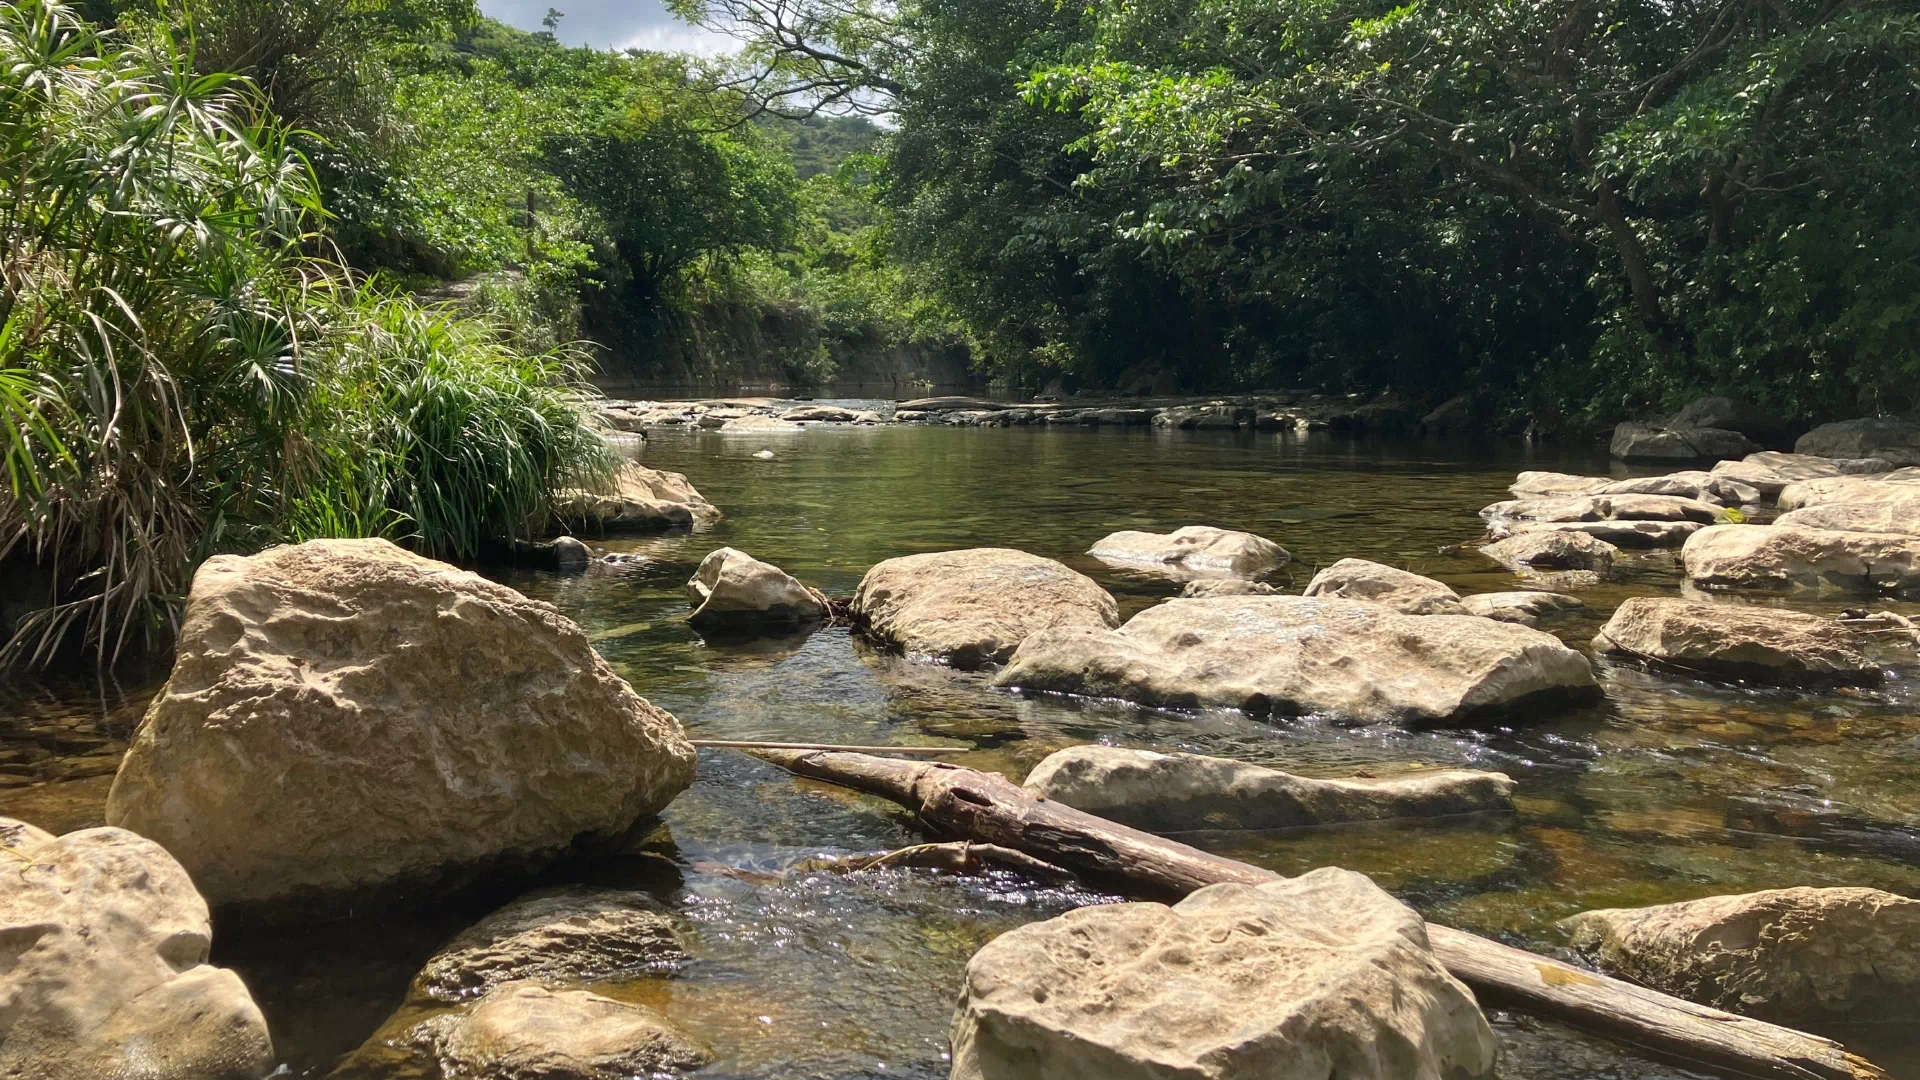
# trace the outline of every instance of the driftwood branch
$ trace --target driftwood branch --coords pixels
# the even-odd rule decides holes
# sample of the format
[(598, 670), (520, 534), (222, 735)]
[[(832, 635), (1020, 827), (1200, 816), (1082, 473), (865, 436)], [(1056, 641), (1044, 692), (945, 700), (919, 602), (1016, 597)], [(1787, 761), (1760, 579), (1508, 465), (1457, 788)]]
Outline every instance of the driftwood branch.
[[(1106, 820), (1036, 796), (1001, 777), (948, 764), (891, 760), (849, 753), (765, 750), (755, 754), (796, 773), (878, 795), (908, 807), (934, 832), (1009, 848), (1136, 895), (1171, 899), (1221, 881), (1256, 884), (1279, 880), (1281, 875)], [(1429, 924), (1429, 937), (1439, 961), (1486, 1002), (1560, 1020), (1664, 1058), (1733, 1075), (1794, 1080), (1889, 1080), (1883, 1071), (1831, 1040), (1702, 1006), (1460, 931)]]

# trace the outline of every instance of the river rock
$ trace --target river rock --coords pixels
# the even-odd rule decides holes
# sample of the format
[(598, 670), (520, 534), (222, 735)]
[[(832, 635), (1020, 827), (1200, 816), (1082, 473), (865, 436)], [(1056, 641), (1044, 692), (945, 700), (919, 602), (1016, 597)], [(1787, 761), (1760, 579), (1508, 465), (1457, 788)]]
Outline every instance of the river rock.
[(1021, 926), (988, 943), (970, 960), (952, 1030), (952, 1080), (1132, 1080), (1338, 1077), (1342, 1080), (1473, 1080), (1494, 1076), (1498, 1045), (1471, 992), (1446, 972), (1431, 953), (1423, 919), (1358, 873), (1327, 867), (1290, 880), (1261, 885), (1218, 884), (1198, 890), (1177, 904), (1135, 903), (1083, 907), (1053, 919)]
[(1702, 587), (1745, 588), (1831, 588), (1856, 592), (1902, 594), (1920, 589), (1920, 536), (1816, 529), (1790, 525), (1725, 525), (1702, 529), (1687, 541), (1681, 552), (1688, 578)]
[(1215, 578), (1190, 581), (1183, 586), (1179, 595), (1183, 598), (1201, 598), (1223, 596), (1258, 595), (1278, 595), (1282, 591), (1273, 585), (1266, 583), (1233, 578)]
[(1872, 476), (1843, 476), (1797, 481), (1783, 488), (1777, 497), (1780, 509), (1787, 511), (1825, 504), (1862, 504), (1884, 502), (1900, 502), (1920, 498), (1920, 468), (1908, 467)]
[(1481, 553), (1517, 572), (1583, 570), (1605, 575), (1610, 572), (1619, 549), (1612, 544), (1585, 533), (1560, 530), (1539, 530), (1516, 534), (1481, 548)]
[(828, 422), (849, 423), (858, 420), (862, 415), (854, 410), (833, 406), (816, 404), (799, 406), (788, 410), (780, 415), (780, 419), (790, 422)]
[(1509, 591), (1469, 595), (1462, 598), (1461, 603), (1468, 614), (1480, 617), (1527, 626), (1534, 626), (1546, 618), (1572, 611), (1584, 610), (1585, 604), (1576, 598), (1559, 593), (1543, 591)]
[(1737, 505), (1760, 502), (1760, 489), (1730, 477), (1705, 471), (1693, 470), (1662, 475), (1621, 480), (1603, 477), (1585, 477), (1559, 473), (1529, 472), (1521, 473), (1509, 490), (1517, 496), (1540, 496), (1625, 495), (1640, 494), (1677, 496), (1704, 502)]
[(805, 430), (803, 425), (784, 418), (761, 414), (753, 414), (730, 418), (718, 425), (718, 430), (724, 433), (762, 433), (797, 432)]
[(688, 621), (697, 628), (708, 630), (744, 629), (756, 626), (791, 625), (823, 620), (829, 612), (817, 594), (783, 571), (729, 546), (707, 554), (686, 587), (692, 611)]
[(1920, 902), (1875, 889), (1797, 887), (1642, 908), (1592, 910), (1563, 921), (1574, 946), (1606, 970), (1670, 994), (1729, 1011), (1774, 1020), (1895, 1018), (1910, 1023), (1915, 992), (1920, 990)]
[(1685, 670), (1776, 681), (1814, 679), (1862, 683), (1879, 682), (1883, 672), (1859, 650), (1855, 636), (1829, 618), (1782, 609), (1735, 603), (1713, 603), (1661, 597), (1635, 597), (1624, 601), (1593, 641), (1595, 651), (1632, 657)]
[(193, 578), (170, 680), (155, 698), (119, 769), (106, 806), (106, 820), (161, 842), (187, 869), (211, 904), (430, 886), (442, 873), (560, 852), (580, 838), (612, 839), (665, 804), (694, 778), (694, 752), (676, 720), (634, 693), (592, 649), (584, 632), (550, 606), (471, 573), (409, 553), (383, 540), (324, 540), (207, 560)]
[(1419, 770), (1390, 778), (1315, 779), (1220, 757), (1086, 745), (1052, 753), (1030, 772), (1023, 785), (1029, 792), (1146, 831), (1285, 828), (1357, 821), (1442, 816), (1511, 809), (1512, 780), (1503, 774), (1462, 770)]
[(1464, 615), (1409, 616), (1380, 603), (1323, 597), (1242, 596), (1171, 600), (1138, 613), (1119, 631), (1080, 627), (1042, 631), (1025, 640), (994, 682), (1003, 687), (1117, 698), (1151, 706), (1234, 708), (1257, 714), (1329, 713), (1349, 721), (1428, 723), (1456, 720), (1481, 711), (1522, 706), (1544, 696), (1586, 697), (1598, 693), (1588, 660), (1548, 633)]
[(1253, 407), (1217, 403), (1169, 407), (1154, 416), (1153, 425), (1159, 427), (1201, 430), (1233, 430), (1243, 426), (1251, 427), (1257, 417)]
[(274, 1055), (265, 1019), (237, 974), (207, 964), (211, 935), (208, 907), (179, 863), (156, 842), (115, 827), (85, 829), (58, 837), (17, 821), (0, 818), (0, 840), (6, 844), (9, 865), (0, 872), (0, 957), (0, 1075), (13, 1080), (68, 1080), (127, 1077), (142, 1080), (258, 1080), (274, 1068)]
[(1797, 454), (1834, 458), (1860, 458), (1879, 457), (1899, 466), (1920, 465), (1920, 422), (1881, 418), (1862, 418), (1821, 425), (1798, 439), (1794, 448)]
[(1878, 533), (1920, 534), (1920, 488), (1915, 488), (1911, 499), (1862, 503), (1824, 503), (1790, 511), (1775, 519), (1774, 524), (1809, 528)]
[(1711, 473), (1756, 487), (1765, 497), (1774, 497), (1788, 484), (1796, 481), (1846, 475), (1864, 475), (1888, 472), (1896, 466), (1883, 458), (1839, 459), (1763, 450), (1737, 461), (1721, 461), (1712, 468)]
[(1003, 409), (1007, 403), (990, 399), (960, 396), (937, 396), (897, 402), (896, 411), (912, 411), (930, 413), (956, 411), (989, 411)]
[(1586, 522), (1510, 522), (1496, 521), (1489, 524), (1489, 533), (1497, 539), (1542, 532), (1582, 533), (1611, 544), (1618, 548), (1639, 550), (1681, 546), (1692, 534), (1708, 526), (1696, 521), (1603, 520)]
[(1741, 399), (1716, 395), (1699, 398), (1691, 402), (1666, 422), (1672, 427), (1683, 430), (1703, 428), (1729, 430), (1742, 434), (1758, 444), (1784, 444), (1793, 438), (1795, 426), (1781, 417), (1765, 412)]
[(1620, 520), (1641, 521), (1691, 521), (1708, 524), (1727, 519), (1724, 508), (1695, 499), (1667, 495), (1625, 494), (1535, 498), (1504, 501), (1487, 506), (1479, 512), (1482, 519), (1489, 522), (1543, 522), (1554, 523)]
[(409, 999), (417, 1003), (466, 1001), (508, 982), (534, 979), (557, 986), (673, 972), (687, 960), (670, 917), (646, 893), (581, 886), (542, 889), (516, 900), (466, 929), (443, 947), (425, 965), (409, 990)]
[(1087, 554), (1106, 562), (1167, 567), (1178, 572), (1258, 575), (1286, 565), (1291, 555), (1277, 543), (1251, 533), (1198, 525), (1182, 527), (1167, 534), (1128, 530), (1112, 533), (1095, 544)]
[(1312, 578), (1304, 592), (1305, 596), (1368, 601), (1384, 604), (1409, 615), (1455, 615), (1464, 613), (1458, 596), (1453, 589), (1435, 580), (1400, 569), (1362, 559), (1346, 558), (1322, 570)]
[(1117, 603), (1098, 583), (1056, 561), (1012, 549), (976, 548), (899, 557), (875, 565), (862, 579), (851, 604), (852, 611), (867, 633), (910, 654), (969, 668), (1004, 660), (1031, 634), (1044, 630), (1071, 628), (1104, 629), (1119, 624)]
[(440, 1018), (416, 1029), (414, 1039), (431, 1045), (445, 1075), (503, 1080), (631, 1080), (636, 1077), (658, 1078), (696, 1069), (713, 1060), (713, 1055), (650, 1008), (612, 999), (583, 990), (552, 990), (532, 982), (508, 983), (486, 994), (469, 1011)]
[(555, 515), (567, 525), (589, 531), (648, 531), (690, 526), (717, 520), (722, 514), (699, 493), (683, 474), (651, 469), (629, 461), (620, 468), (609, 493), (576, 489), (560, 491), (555, 494)]
[(1659, 424), (1628, 422), (1617, 425), (1610, 447), (1611, 456), (1625, 460), (1690, 460), (1740, 457), (1759, 448), (1748, 437), (1736, 431), (1707, 427), (1677, 428)]
[(1587, 476), (1546, 471), (1525, 471), (1518, 474), (1514, 483), (1509, 486), (1509, 491), (1516, 496), (1552, 496), (1561, 497), (1597, 494), (1603, 488), (1614, 482), (1613, 478)]

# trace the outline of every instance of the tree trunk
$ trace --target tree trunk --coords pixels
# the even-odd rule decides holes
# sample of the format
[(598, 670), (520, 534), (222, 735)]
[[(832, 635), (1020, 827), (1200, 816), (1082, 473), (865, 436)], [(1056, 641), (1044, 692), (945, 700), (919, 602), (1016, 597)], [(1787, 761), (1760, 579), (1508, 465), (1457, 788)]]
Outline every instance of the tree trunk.
[(1664, 346), (1671, 346), (1670, 329), (1660, 303), (1659, 291), (1653, 279), (1651, 265), (1644, 247), (1620, 205), (1611, 181), (1603, 180), (1598, 183), (1596, 193), (1596, 208), (1599, 218), (1613, 240), (1629, 282), (1634, 309), (1649, 331)]
[[(835, 752), (759, 751), (755, 755), (797, 773), (884, 797), (910, 808), (935, 833), (1004, 846), (1135, 894), (1168, 900), (1221, 881), (1258, 884), (1282, 879), (1275, 873), (1111, 822), (1029, 793), (1000, 776), (944, 763), (926, 763)], [(1554, 1018), (1671, 1060), (1735, 1075), (1796, 1080), (1888, 1080), (1884, 1072), (1831, 1040), (1708, 1008), (1453, 929), (1428, 924), (1433, 952), (1448, 970), (1489, 1003)]]

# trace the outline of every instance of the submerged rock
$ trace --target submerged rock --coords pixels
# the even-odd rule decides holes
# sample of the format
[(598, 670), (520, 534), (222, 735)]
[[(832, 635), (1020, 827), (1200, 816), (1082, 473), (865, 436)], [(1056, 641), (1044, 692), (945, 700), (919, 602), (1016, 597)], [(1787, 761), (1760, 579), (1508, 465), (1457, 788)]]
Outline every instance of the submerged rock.
[(1610, 572), (1619, 549), (1612, 544), (1586, 533), (1561, 530), (1538, 530), (1513, 535), (1479, 549), (1483, 554), (1516, 572), (1585, 570), (1604, 575)]
[(1492, 522), (1489, 526), (1489, 533), (1498, 539), (1534, 533), (1581, 533), (1623, 549), (1640, 550), (1681, 546), (1692, 534), (1708, 526), (1698, 521), (1603, 520), (1570, 522)]
[(1563, 921), (1575, 947), (1604, 969), (1665, 992), (1717, 1008), (1766, 1019), (1911, 1018), (1915, 991), (1920, 990), (1920, 902), (1875, 889), (1798, 887), (1634, 909), (1605, 909), (1586, 912)]
[(994, 682), (1002, 687), (1119, 698), (1150, 706), (1235, 708), (1258, 714), (1328, 712), (1352, 721), (1430, 723), (1457, 720), (1483, 710), (1517, 707), (1543, 695), (1585, 697), (1598, 693), (1589, 662), (1548, 633), (1467, 616), (1411, 616), (1375, 602), (1296, 596), (1244, 596), (1171, 600), (1141, 612), (1118, 631), (1080, 627), (1043, 631), (1024, 641)]
[(6, 942), (0, 981), (0, 1075), (21, 1080), (124, 1077), (142, 1080), (258, 1080), (275, 1067), (266, 1021), (237, 974), (207, 964), (211, 937), (209, 909), (180, 864), (157, 843), (119, 828), (92, 828), (56, 837), (29, 825), (0, 817), (0, 838), (11, 857), (0, 875), (0, 934)]
[(778, 568), (728, 546), (707, 554), (686, 587), (692, 609), (688, 622), (703, 630), (736, 630), (762, 626), (786, 626), (822, 620), (828, 615), (826, 606), (815, 592)]
[(1050, 755), (1030, 772), (1023, 785), (1030, 792), (1129, 826), (1154, 831), (1221, 829), (1272, 829), (1358, 821), (1441, 816), (1511, 809), (1512, 780), (1503, 774), (1462, 770), (1421, 770), (1385, 779), (1314, 779), (1225, 758), (1088, 745), (1068, 748)]
[(1281, 590), (1271, 584), (1240, 579), (1226, 578), (1196, 580), (1185, 583), (1179, 595), (1183, 598), (1199, 598), (1248, 595), (1279, 595)]
[(1624, 601), (1594, 640), (1595, 651), (1614, 653), (1695, 672), (1777, 680), (1820, 679), (1870, 683), (1881, 680), (1883, 672), (1858, 649), (1855, 636), (1829, 618), (1781, 609), (1734, 603), (1709, 603), (1662, 597), (1634, 597)]
[(1703, 427), (1673, 427), (1661, 424), (1625, 422), (1616, 427), (1610, 446), (1611, 456), (1625, 460), (1682, 460), (1737, 458), (1758, 449), (1752, 440), (1739, 432), (1721, 428)]
[(1863, 503), (1826, 503), (1789, 511), (1776, 519), (1774, 525), (1861, 532), (1920, 535), (1920, 488), (1915, 488), (1912, 497), (1904, 500)]
[(1482, 519), (1489, 522), (1536, 522), (1559, 523), (1612, 521), (1689, 521), (1707, 524), (1726, 520), (1726, 511), (1722, 507), (1695, 499), (1667, 495), (1627, 494), (1510, 500), (1489, 505), (1479, 512)]
[(676, 719), (636, 695), (592, 649), (583, 631), (549, 605), (463, 570), (416, 556), (382, 540), (327, 540), (208, 560), (194, 576), (170, 680), (157, 696), (123, 761), (107, 802), (106, 820), (157, 840), (182, 862), (213, 905), (426, 886), (448, 871), (560, 852), (582, 837), (611, 839), (662, 807), (693, 779), (694, 753)]
[(1106, 562), (1164, 567), (1184, 572), (1256, 575), (1286, 565), (1291, 555), (1280, 545), (1252, 533), (1201, 526), (1185, 526), (1167, 534), (1128, 530), (1112, 533), (1095, 544), (1087, 554)]
[(1585, 604), (1576, 598), (1553, 592), (1539, 591), (1510, 591), (1472, 595), (1462, 598), (1461, 604), (1468, 614), (1490, 619), (1527, 626), (1534, 626), (1544, 619), (1571, 611), (1584, 610)]
[(1326, 867), (1295, 879), (1258, 886), (1223, 884), (1202, 888), (1172, 907), (1148, 902), (1093, 906), (1007, 932), (981, 949), (970, 962), (952, 1030), (952, 1080), (1004, 1080), (1077, 1077), (1125, 1080), (1339, 1077), (1343, 1080), (1473, 1080), (1494, 1076), (1498, 1044), (1471, 993), (1433, 958), (1421, 917), (1359, 874)]
[(1730, 588), (1831, 588), (1855, 592), (1903, 594), (1920, 589), (1920, 536), (1817, 529), (1788, 525), (1725, 525), (1704, 529), (1688, 540), (1681, 553), (1688, 577), (1699, 586)]
[(1313, 577), (1304, 592), (1306, 597), (1322, 597), (1369, 601), (1384, 604), (1409, 615), (1464, 615), (1458, 595), (1449, 587), (1435, 580), (1400, 569), (1362, 559), (1345, 558), (1322, 570)]
[(713, 1055), (652, 1009), (581, 990), (551, 990), (535, 983), (508, 983), (488, 993), (468, 1012), (417, 1028), (417, 1040), (430, 1044), (446, 1075), (484, 1077), (488, 1080), (631, 1080), (636, 1077), (653, 1078), (693, 1070), (713, 1060)]
[(672, 921), (651, 897), (641, 892), (574, 886), (541, 890), (519, 898), (460, 933), (430, 959), (415, 980), (409, 994), (414, 1003), (467, 1001), (504, 983), (534, 978), (557, 986), (670, 972), (687, 960)]
[(977, 548), (915, 555), (886, 560), (867, 571), (856, 591), (851, 610), (869, 635), (912, 654), (968, 668), (1005, 660), (1023, 640), (1039, 631), (1072, 627), (1104, 630), (1119, 624), (1115, 599), (1091, 579), (1054, 560), (1005, 548)]
[(611, 491), (603, 492), (574, 489), (555, 493), (554, 513), (560, 521), (580, 530), (604, 532), (661, 530), (710, 522), (721, 517), (720, 511), (702, 496), (683, 474), (650, 469), (629, 461), (618, 471)]
[(1858, 458), (1878, 457), (1899, 465), (1920, 465), (1920, 423), (1885, 418), (1862, 418), (1821, 425), (1798, 439), (1794, 447), (1796, 454), (1834, 458)]

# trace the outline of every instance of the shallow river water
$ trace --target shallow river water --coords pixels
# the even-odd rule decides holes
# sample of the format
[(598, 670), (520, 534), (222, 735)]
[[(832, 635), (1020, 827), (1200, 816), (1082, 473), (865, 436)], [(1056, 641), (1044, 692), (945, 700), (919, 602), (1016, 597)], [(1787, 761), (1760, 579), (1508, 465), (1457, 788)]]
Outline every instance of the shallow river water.
[[(1616, 472), (1598, 451), (1245, 434), (1036, 428), (881, 427), (778, 435), (656, 431), (640, 456), (651, 466), (683, 471), (727, 516), (700, 533), (605, 542), (645, 559), (575, 577), (501, 570), (494, 575), (562, 608), (639, 691), (680, 718), (695, 737), (972, 746), (957, 762), (1019, 777), (1051, 751), (1085, 741), (1226, 755), (1322, 776), (1436, 763), (1506, 771), (1519, 782), (1514, 815), (1439, 823), (1184, 836), (1187, 841), (1290, 874), (1329, 864), (1366, 872), (1432, 919), (1550, 952), (1561, 943), (1553, 922), (1585, 908), (1644, 904), (1794, 885), (1862, 885), (1920, 896), (1920, 720), (1914, 656), (1889, 655), (1896, 677), (1879, 689), (1794, 692), (1712, 684), (1601, 663), (1606, 703), (1499, 727), (1419, 732), (1333, 726), (1311, 717), (1268, 723), (1229, 712), (1183, 714), (1007, 694), (972, 676), (875, 652), (840, 628), (748, 644), (706, 643), (686, 626), (684, 583), (707, 551), (732, 544), (836, 596), (849, 595), (867, 567), (892, 555), (993, 544), (1060, 558), (1110, 588), (1128, 615), (1177, 592), (1177, 583), (1108, 568), (1080, 553), (1111, 530), (1204, 523), (1259, 532), (1291, 550), (1293, 585), (1342, 556), (1366, 557), (1437, 577), (1464, 593), (1517, 587), (1514, 578), (1460, 543), (1480, 534), (1477, 514), (1523, 469)], [(965, 961), (983, 942), (1018, 924), (1112, 897), (1004, 878), (962, 879), (916, 869), (841, 876), (792, 868), (812, 856), (884, 851), (923, 839), (894, 805), (803, 780), (729, 750), (704, 750), (697, 783), (624, 852), (553, 870), (548, 877), (650, 889), (683, 919), (694, 963), (673, 977), (595, 988), (661, 1007), (719, 1053), (702, 1078), (946, 1077), (946, 1033)], [(260, 999), (291, 1074), (321, 1077), (381, 1024), (415, 971), (440, 942), (510, 894), (482, 891), (421, 914), (357, 916), (266, 930), (218, 926), (215, 961), (238, 968)], [(117, 683), (21, 682), (0, 692), (0, 811), (60, 832), (97, 823), (118, 752), (159, 676), (124, 672)], [(1693, 1074), (1523, 1016), (1497, 1015), (1508, 1078), (1681, 1077)], [(1620, 599), (1682, 588), (1671, 554), (1629, 558), (1613, 581), (1577, 590), (1590, 610), (1546, 627), (1582, 649)], [(1830, 1030), (1902, 1078), (1920, 1078), (1920, 1023)], [(1837, 611), (1848, 598), (1793, 598), (1803, 610)], [(401, 1065), (360, 1075), (417, 1076)]]

